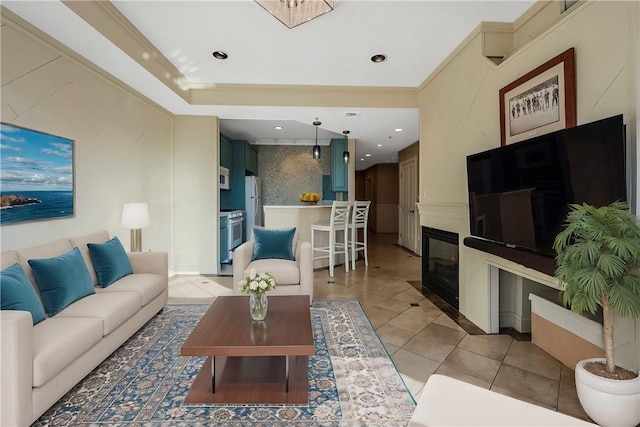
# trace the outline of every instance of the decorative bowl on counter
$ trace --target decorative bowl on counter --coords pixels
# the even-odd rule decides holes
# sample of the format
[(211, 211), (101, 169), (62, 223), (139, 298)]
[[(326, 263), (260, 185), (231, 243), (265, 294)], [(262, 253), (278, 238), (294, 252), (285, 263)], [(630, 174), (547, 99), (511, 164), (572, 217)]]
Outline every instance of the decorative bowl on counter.
[(320, 199), (320, 195), (317, 193), (305, 193), (301, 195), (300, 196), (300, 201), (305, 204), (312, 205), (313, 205), (317, 204)]

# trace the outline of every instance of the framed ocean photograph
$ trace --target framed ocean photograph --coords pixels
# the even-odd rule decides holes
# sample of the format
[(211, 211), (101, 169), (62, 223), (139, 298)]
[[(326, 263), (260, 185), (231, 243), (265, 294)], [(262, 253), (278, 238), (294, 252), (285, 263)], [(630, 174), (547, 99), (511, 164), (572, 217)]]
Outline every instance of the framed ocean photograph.
[(0, 123), (0, 225), (4, 225), (29, 221), (45, 220), (72, 217), (74, 213), (74, 141), (69, 139), (5, 123)]

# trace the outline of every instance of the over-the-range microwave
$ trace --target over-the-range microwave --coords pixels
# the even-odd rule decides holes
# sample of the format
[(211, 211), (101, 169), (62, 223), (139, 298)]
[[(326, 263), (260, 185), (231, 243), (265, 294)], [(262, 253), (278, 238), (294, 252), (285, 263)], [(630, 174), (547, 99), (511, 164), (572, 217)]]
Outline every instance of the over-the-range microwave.
[(219, 187), (220, 189), (229, 190), (230, 188), (230, 184), (229, 169), (221, 166), (219, 168), (220, 172), (219, 177)]

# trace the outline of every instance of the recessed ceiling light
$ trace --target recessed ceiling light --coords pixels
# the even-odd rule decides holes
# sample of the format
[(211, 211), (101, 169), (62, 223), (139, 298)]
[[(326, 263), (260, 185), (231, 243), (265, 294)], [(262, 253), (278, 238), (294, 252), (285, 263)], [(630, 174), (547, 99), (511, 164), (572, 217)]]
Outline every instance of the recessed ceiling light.
[(221, 51), (214, 51), (212, 55), (215, 56), (213, 57), (220, 60), (224, 60), (228, 58), (228, 56), (225, 52)]
[(370, 154), (365, 154), (365, 157), (369, 157), (372, 155)]
[(364, 161), (363, 157), (362, 159), (361, 157), (360, 161)]
[(381, 147), (383, 145), (381, 144), (377, 144), (378, 147)]
[(282, 130), (284, 128), (281, 126), (274, 126), (274, 129), (278, 130)]
[(371, 61), (375, 63), (381, 63), (385, 61), (386, 60), (386, 56), (383, 54), (376, 54), (371, 57)]
[(397, 128), (393, 130), (395, 130), (395, 132), (400, 132), (404, 130), (401, 128)]

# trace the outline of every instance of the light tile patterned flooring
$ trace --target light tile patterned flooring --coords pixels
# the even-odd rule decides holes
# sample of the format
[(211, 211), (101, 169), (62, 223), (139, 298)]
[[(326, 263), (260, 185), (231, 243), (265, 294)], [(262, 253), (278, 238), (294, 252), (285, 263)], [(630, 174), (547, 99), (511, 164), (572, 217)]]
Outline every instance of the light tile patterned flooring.
[[(573, 371), (528, 341), (518, 341), (507, 335), (470, 335), (407, 282), (421, 279), (421, 259), (394, 244), (398, 236), (390, 234), (370, 234), (369, 247), (369, 266), (365, 268), (363, 259), (358, 260), (355, 271), (345, 272), (342, 266), (336, 267), (334, 281), (330, 283), (327, 268), (314, 271), (315, 300), (358, 299), (385, 346), (410, 391), (417, 400), (425, 383), (431, 374), (436, 373), (453, 377), (525, 401), (589, 421), (576, 396)], [(211, 303), (216, 296), (231, 292), (232, 278), (227, 276), (179, 276), (171, 279), (169, 285), (170, 303)]]

